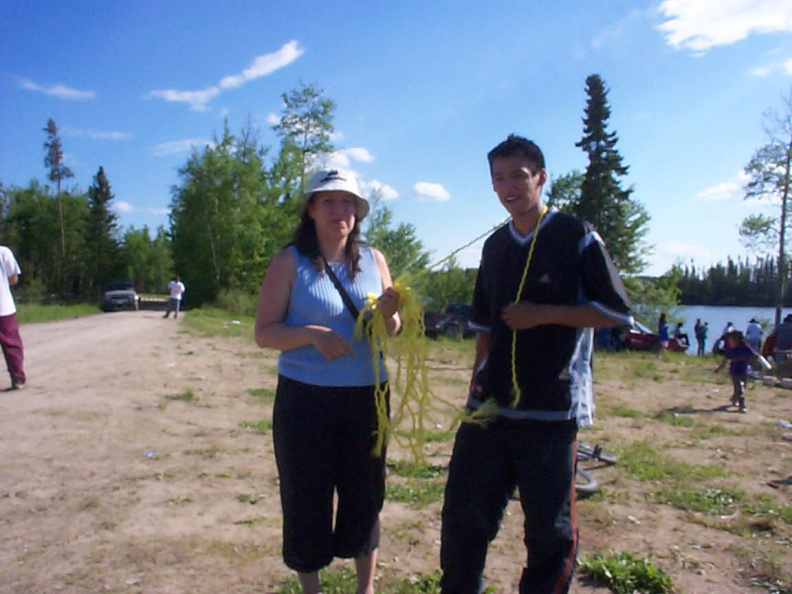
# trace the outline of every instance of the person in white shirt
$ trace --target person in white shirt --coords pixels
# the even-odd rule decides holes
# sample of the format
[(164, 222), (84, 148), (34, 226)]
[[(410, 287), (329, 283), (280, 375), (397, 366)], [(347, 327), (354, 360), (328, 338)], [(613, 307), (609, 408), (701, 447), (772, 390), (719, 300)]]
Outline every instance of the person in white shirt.
[(15, 390), (24, 388), (26, 383), (26, 376), (24, 370), (24, 352), (17, 319), (15, 302), (10, 287), (17, 284), (21, 269), (11, 249), (5, 246), (0, 246), (0, 342), (12, 383), (11, 389)]
[(760, 352), (761, 342), (763, 334), (763, 329), (760, 323), (756, 319), (752, 318), (748, 323), (745, 334), (745, 338), (747, 342), (756, 352)]
[(170, 296), (168, 301), (166, 313), (163, 317), (167, 319), (172, 311), (174, 314), (174, 318), (177, 318), (179, 312), (183, 294), (185, 291), (185, 286), (181, 281), (179, 276), (175, 276), (168, 285)]

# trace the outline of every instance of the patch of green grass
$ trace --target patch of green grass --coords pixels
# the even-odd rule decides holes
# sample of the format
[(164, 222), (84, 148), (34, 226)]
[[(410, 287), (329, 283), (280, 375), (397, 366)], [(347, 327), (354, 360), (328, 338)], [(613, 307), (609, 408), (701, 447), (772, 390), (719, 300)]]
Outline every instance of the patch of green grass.
[(403, 460), (387, 461), (387, 465), (397, 476), (425, 479), (434, 479), (443, 476), (445, 471), (442, 466), (427, 464), (418, 464)]
[[(384, 575), (375, 582), (375, 591), (391, 594), (440, 594), (440, 579), (441, 575), (439, 571), (435, 571), (429, 574), (413, 574), (406, 578), (400, 578), (396, 576)], [(346, 566), (338, 569), (322, 571), (320, 575), (321, 586), (323, 594), (345, 594), (355, 591), (357, 583), (354, 571)], [(286, 581), (280, 594), (301, 594), (302, 590), (296, 577)], [(484, 594), (490, 594), (495, 591), (489, 588), (484, 590)]]
[(193, 402), (197, 399), (194, 392), (190, 387), (183, 392), (179, 394), (165, 396), (166, 400), (176, 401), (189, 402)]
[(20, 324), (45, 322), (62, 320), (101, 314), (101, 312), (95, 304), (84, 304), (62, 305), (56, 304), (48, 305), (33, 303), (19, 303), (17, 307), (17, 316)]
[(687, 486), (676, 486), (670, 488), (662, 489), (657, 495), (658, 501), (667, 503), (679, 509), (691, 512), (696, 512), (714, 516), (733, 515), (740, 504), (746, 497), (745, 493), (737, 490), (712, 486), (691, 487)]
[(259, 421), (243, 421), (238, 424), (239, 428), (251, 429), (260, 434), (264, 434), (269, 433), (272, 429), (272, 421), (268, 420), (261, 420)]
[(184, 326), (199, 335), (207, 337), (217, 336), (222, 337), (247, 337), (253, 339), (254, 318), (249, 316), (243, 316), (232, 314), (220, 309), (210, 307), (191, 309), (185, 317)]
[(270, 404), (274, 401), (276, 393), (274, 389), (266, 388), (258, 388), (254, 389), (248, 389), (247, 393), (257, 398), (263, 404)]
[(413, 506), (420, 506), (439, 501), (442, 499), (445, 485), (444, 481), (411, 480), (406, 483), (387, 483), (385, 496), (388, 501), (404, 503)]
[(247, 503), (253, 505), (257, 504), (259, 501), (263, 501), (269, 499), (269, 495), (265, 493), (259, 493), (257, 494), (243, 494), (237, 495), (237, 500), (241, 503)]
[(648, 481), (670, 479), (681, 481), (694, 481), (726, 476), (725, 468), (709, 465), (692, 465), (661, 454), (645, 442), (637, 442), (622, 450), (619, 465), (625, 469), (627, 473), (635, 479), (641, 481)]
[(639, 418), (645, 416), (642, 412), (630, 408), (622, 405), (615, 404), (609, 407), (609, 411), (612, 416), (627, 418)]
[(753, 495), (750, 499), (743, 502), (742, 507), (743, 512), (755, 516), (765, 516), (776, 517), (788, 525), (792, 525), (792, 503), (779, 504), (778, 502), (766, 495)]
[(664, 422), (676, 427), (694, 427), (696, 424), (695, 420), (689, 416), (681, 415), (672, 411), (667, 410), (663, 410), (654, 417), (658, 420)]
[(715, 425), (697, 426), (692, 433), (692, 436), (702, 440), (715, 437), (736, 436), (740, 436), (746, 434), (746, 429), (737, 427), (733, 428), (729, 428), (719, 424), (713, 424)]
[(641, 558), (630, 552), (613, 552), (607, 555), (599, 554), (584, 557), (579, 564), (581, 574), (588, 577), (598, 585), (607, 587), (616, 594), (632, 594), (637, 591), (646, 594), (670, 594), (673, 590), (673, 582), (671, 578), (666, 572), (652, 564), (651, 559), (647, 557)]

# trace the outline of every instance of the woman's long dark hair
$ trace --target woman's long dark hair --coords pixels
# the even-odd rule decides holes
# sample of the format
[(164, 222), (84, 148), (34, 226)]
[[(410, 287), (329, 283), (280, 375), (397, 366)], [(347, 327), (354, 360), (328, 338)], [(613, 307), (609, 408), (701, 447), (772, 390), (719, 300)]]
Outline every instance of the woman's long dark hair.
[[(325, 263), (319, 248), (315, 222), (308, 214), (307, 209), (302, 214), (300, 222), (294, 232), (290, 246), (294, 245), (299, 253), (311, 259), (319, 272), (324, 273)], [(359, 222), (356, 218), (355, 224), (347, 239), (344, 252), (344, 258), (349, 276), (353, 278), (360, 270), (360, 245), (365, 244), (361, 239)]]

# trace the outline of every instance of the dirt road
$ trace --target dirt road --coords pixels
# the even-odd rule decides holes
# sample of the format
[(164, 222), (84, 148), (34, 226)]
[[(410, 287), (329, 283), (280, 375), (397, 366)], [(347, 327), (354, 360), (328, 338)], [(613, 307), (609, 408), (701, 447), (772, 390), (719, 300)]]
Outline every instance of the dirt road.
[[(260, 351), (250, 338), (202, 338), (181, 330), (182, 320), (163, 320), (159, 311), (109, 313), (71, 321), (26, 325), (22, 328), (29, 386), (23, 391), (0, 391), (0, 594), (100, 593), (239, 593), (280, 592), (289, 573), (280, 559), (281, 517), (269, 424), (276, 377), (276, 353)], [(637, 442), (649, 443), (661, 460), (674, 459), (689, 465), (724, 468), (727, 472), (709, 482), (740, 489), (760, 501), (789, 502), (790, 490), (768, 488), (766, 480), (791, 471), (792, 443), (776, 421), (792, 418), (792, 392), (757, 385), (750, 393), (747, 416), (724, 411), (728, 378), (681, 379), (678, 367), (651, 359), (630, 370), (623, 360), (597, 362), (598, 424), (586, 437), (627, 449)], [(582, 555), (607, 548), (649, 555), (673, 577), (681, 592), (717, 593), (771, 591), (756, 584), (773, 582), (792, 561), (791, 529), (783, 520), (760, 514), (714, 517), (682, 511), (658, 501), (659, 480), (636, 480), (619, 467), (597, 471), (606, 495), (580, 502)], [(438, 566), (440, 501), (417, 506), (387, 500), (383, 511), (379, 574), (400, 577), (432, 573)], [(486, 584), (499, 592), (514, 592), (523, 560), (521, 511), (513, 501), (488, 558)], [(435, 393), (450, 401), (462, 401), (471, 363), (441, 352), (428, 365)], [(451, 440), (429, 444), (433, 463), (446, 464)], [(606, 592), (577, 579), (573, 593)], [(400, 452), (394, 444), (388, 457), (398, 460)]]

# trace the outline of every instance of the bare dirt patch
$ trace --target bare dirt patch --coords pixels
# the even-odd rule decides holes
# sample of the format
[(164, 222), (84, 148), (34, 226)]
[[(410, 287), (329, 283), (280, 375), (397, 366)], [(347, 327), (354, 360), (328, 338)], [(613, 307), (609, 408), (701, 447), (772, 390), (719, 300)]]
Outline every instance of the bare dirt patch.
[[(33, 594), (57, 592), (216, 593), (280, 592), (290, 573), (280, 561), (280, 510), (269, 423), (275, 383), (276, 353), (260, 351), (249, 338), (200, 338), (155, 311), (112, 313), (64, 322), (22, 326), (29, 382), (25, 391), (0, 392), (0, 592)], [(726, 377), (677, 378), (673, 361), (646, 360), (658, 370), (638, 379), (623, 363), (599, 360), (597, 427), (582, 436), (625, 452), (644, 442), (665, 458), (697, 467), (722, 467), (723, 474), (700, 482), (743, 491), (758, 503), (770, 501), (777, 509), (792, 500), (792, 487), (771, 488), (766, 482), (792, 474), (792, 431), (778, 426), (778, 420), (792, 420), (792, 391), (759, 385), (749, 391), (747, 415), (721, 409), (730, 395)], [(656, 495), (669, 481), (635, 478), (622, 465), (595, 471), (604, 488), (600, 495), (580, 501), (581, 556), (606, 548), (653, 556), (653, 562), (672, 575), (680, 593), (773, 591), (766, 585), (792, 567), (792, 527), (776, 516), (740, 510), (725, 517), (687, 511), (662, 502)], [(440, 502), (413, 505), (388, 501), (384, 508), (380, 574), (407, 578), (413, 573), (430, 573), (438, 568)], [(513, 501), (490, 553), (486, 584), (501, 592), (514, 592), (524, 554), (520, 506)], [(433, 389), (443, 398), (461, 403), (471, 362), (440, 353), (429, 362)], [(427, 444), (429, 461), (445, 466), (452, 443), (445, 440)], [(572, 592), (602, 592), (579, 578)], [(396, 444), (389, 458), (407, 458)]]

